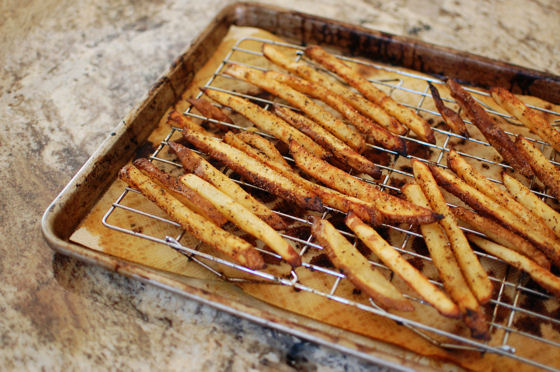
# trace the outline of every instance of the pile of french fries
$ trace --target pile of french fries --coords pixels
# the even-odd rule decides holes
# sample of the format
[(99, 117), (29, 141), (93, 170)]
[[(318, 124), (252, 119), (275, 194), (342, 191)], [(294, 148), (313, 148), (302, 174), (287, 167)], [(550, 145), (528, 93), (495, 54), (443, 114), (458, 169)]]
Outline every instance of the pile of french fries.
[[(252, 184), (307, 211), (324, 212), (326, 207), (346, 214), (345, 224), (379, 259), (425, 301), (446, 317), (462, 318), (475, 338), (489, 339), (489, 327), (482, 308), (493, 296), (492, 283), (471, 244), (528, 273), (536, 282), (556, 296), (560, 296), (560, 279), (549, 272), (551, 266), (560, 266), (560, 214), (536, 196), (510, 173), (502, 172), (504, 188), (485, 178), (455, 150), (448, 153), (448, 170), (417, 160), (411, 160), (414, 181), (402, 187), (403, 198), (396, 197), (349, 173), (347, 169), (376, 178), (381, 174), (380, 168), (362, 154), (367, 143), (373, 143), (406, 157), (406, 144), (400, 136), (410, 130), (422, 141), (435, 144), (436, 139), (430, 125), (415, 112), (396, 102), (339, 59), (317, 46), (307, 47), (305, 55), (348, 83), (342, 84), (304, 62), (295, 62), (275, 46), (264, 44), (263, 56), (286, 72), (256, 70), (242, 65), (227, 65), (224, 70), (226, 74), (254, 85), (287, 102), (298, 111), (279, 105), (270, 111), (241, 97), (213, 89), (202, 90), (206, 97), (189, 101), (201, 114), (210, 119), (223, 134), (219, 136), (177, 111), (169, 112), (168, 123), (182, 131), (182, 138), (198, 151), (172, 140), (167, 143), (186, 171), (178, 178), (164, 172), (145, 159), (139, 159), (121, 169), (120, 178), (159, 206), (192, 235), (238, 263), (251, 269), (264, 269), (265, 262), (260, 252), (247, 242), (223, 228), (228, 221), (259, 240), (293, 267), (301, 266), (303, 258), (293, 244), (279, 234), (289, 223), (211, 164), (199, 151), (218, 161)], [(413, 303), (326, 219), (310, 216), (311, 232), (332, 262), (358, 288), (384, 309), (405, 312), (414, 310)], [(554, 196), (560, 197), (560, 173), (531, 142), (521, 136), (512, 142), (474, 98), (452, 79), (447, 84), (452, 94), (472, 122), (516, 172), (528, 176), (535, 175), (547, 185)], [(444, 289), (437, 287), (379, 235), (375, 228), (383, 223), (419, 225)], [(519, 99), (503, 89), (495, 88), (490, 91), (498, 103), (556, 149), (560, 149), (560, 135), (540, 114), (524, 105)], [(270, 140), (252, 131), (234, 131), (226, 124), (234, 122), (230, 116), (207, 98), (236, 112), (287, 147), (293, 159), (288, 160)], [(470, 136), (460, 115), (444, 105), (437, 89), (430, 84), (434, 104), (449, 127), (461, 136)], [(455, 195), (471, 208), (449, 206), (440, 187)], [(464, 233), (460, 221), (481, 234)], [(324, 109), (324, 103), (340, 114)]]

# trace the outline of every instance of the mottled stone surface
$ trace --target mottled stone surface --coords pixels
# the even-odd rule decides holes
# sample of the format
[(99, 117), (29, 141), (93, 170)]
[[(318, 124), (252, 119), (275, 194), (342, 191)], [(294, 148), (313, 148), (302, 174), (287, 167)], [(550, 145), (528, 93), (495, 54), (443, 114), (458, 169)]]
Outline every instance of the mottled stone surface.
[[(0, 4), (0, 203), (0, 235), (3, 239), (0, 254), (0, 369), (101, 369), (282, 370), (365, 370), (373, 366), (359, 360), (253, 324), (166, 292), (53, 253), (40, 235), (40, 216), (49, 203), (124, 115), (140, 101), (151, 85), (226, 1), (130, 1), (8, 0)], [(387, 1), (348, 0), (308, 1), (284, 0), (281, 5), (463, 50), (554, 73), (560, 74), (560, 3), (553, 0), (529, 1), (419, 1), (409, 0)]]

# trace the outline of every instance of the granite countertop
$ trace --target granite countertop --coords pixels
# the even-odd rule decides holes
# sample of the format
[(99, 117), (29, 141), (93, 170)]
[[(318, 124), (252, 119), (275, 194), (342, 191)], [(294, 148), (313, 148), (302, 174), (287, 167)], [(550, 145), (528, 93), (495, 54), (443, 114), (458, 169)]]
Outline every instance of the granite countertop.
[[(45, 208), (113, 128), (140, 100), (157, 78), (227, 1), (108, 1), (32, 0), (24, 2), (9, 0), (1, 3), (0, 42), (0, 186), (0, 231), (4, 241), (0, 249), (0, 370), (120, 369), (151, 370), (157, 369), (228, 370), (367, 370), (373, 366), (360, 360), (245, 321), (156, 288), (54, 253), (43, 240), (40, 231), (40, 218)], [(308, 0), (283, 0), (284, 6), (472, 52), (560, 75), (560, 3), (554, 0), (527, 1), (521, 0), (434, 1), (330, 0), (320, 2)]]

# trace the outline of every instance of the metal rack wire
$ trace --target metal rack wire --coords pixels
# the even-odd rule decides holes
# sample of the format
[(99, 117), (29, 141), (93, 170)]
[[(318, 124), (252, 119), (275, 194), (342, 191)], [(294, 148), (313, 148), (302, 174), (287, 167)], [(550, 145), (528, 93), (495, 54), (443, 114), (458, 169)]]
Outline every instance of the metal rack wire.
[[(332, 287), (325, 292), (301, 283), (296, 272), (292, 270), (289, 278), (272, 274), (266, 271), (251, 270), (227, 260), (200, 251), (197, 246), (189, 247), (180, 243), (184, 231), (173, 237), (158, 237), (136, 231), (128, 226), (118, 226), (111, 222), (111, 215), (117, 210), (123, 210), (127, 213), (137, 214), (179, 227), (175, 222), (125, 205), (124, 200), (130, 193), (138, 192), (127, 187), (103, 217), (103, 224), (109, 228), (172, 247), (222, 279), (234, 282), (249, 281), (265, 281), (307, 292), (393, 320), (413, 330), (437, 345), (445, 348), (474, 350), (507, 356), (540, 368), (551, 370), (555, 368), (522, 356), (508, 342), (512, 333), (530, 340), (560, 348), (560, 343), (516, 327), (516, 319), (519, 315), (560, 327), (560, 320), (523, 306), (525, 297), (555, 301), (543, 290), (526, 284), (528, 278), (491, 255), (476, 251), (477, 255), (494, 264), (504, 266), (503, 275), (491, 275), (491, 279), (497, 289), (495, 297), (490, 301), (493, 308), (490, 322), (491, 330), (503, 330), (502, 340), (496, 344), (475, 340), (440, 329), (435, 326), (390, 313), (380, 308), (370, 299), (364, 303), (354, 301), (336, 294), (341, 281), (346, 280), (344, 275), (332, 269), (304, 261), (303, 268), (331, 276), (334, 280)], [(399, 92), (415, 99), (417, 104), (403, 103), (417, 112), (437, 117), (439, 113), (425, 107), (426, 100), (431, 100), (427, 83), (442, 84), (441, 80), (388, 66), (341, 56), (345, 62), (361, 64), (373, 69), (392, 74), (390, 78), (370, 79), (371, 83), (388, 90), (389, 95)], [(238, 40), (207, 83), (204, 88), (218, 90), (244, 97), (260, 104), (267, 109), (276, 102), (271, 99), (249, 95), (222, 88), (216, 82), (219, 78), (234, 79), (221, 72), (227, 63), (240, 63), (239, 55), (251, 55), (254, 60), (264, 59), (262, 53), (243, 47), (245, 43), (257, 44), (270, 43), (293, 49), (297, 59), (312, 63), (303, 57), (301, 46), (250, 37)], [(407, 134), (401, 136), (406, 142), (415, 143), (434, 152), (435, 160), (428, 160), (412, 155), (406, 156), (446, 168), (443, 160), (451, 145), (452, 139), (474, 143), (481, 146), (490, 146), (487, 142), (473, 138), (467, 138), (441, 128), (433, 127), (439, 137), (437, 145), (427, 143)], [(400, 155), (369, 143), (369, 148), (392, 155), (392, 161), (388, 165), (378, 164), (383, 170), (383, 176), (380, 182), (364, 179), (388, 191), (399, 192), (400, 188), (391, 182), (394, 177), (413, 177), (410, 171), (395, 167)], [(403, 236), (402, 242), (395, 248), (402, 254), (429, 262), (430, 257), (410, 249), (411, 241), (422, 236), (414, 231), (411, 226), (383, 225), (388, 229)], [(299, 244), (300, 255), (304, 256), (309, 250), (322, 250), (321, 246), (313, 242), (311, 234), (304, 238), (282, 234), (287, 239)], [(161, 156), (163, 149), (178, 129), (173, 127), (150, 157), (152, 161), (161, 162), (180, 167), (180, 165)], [(470, 153), (458, 152), (464, 156), (498, 168), (509, 169), (508, 165)], [(234, 124), (220, 122), (197, 114), (188, 108), (184, 114), (195, 118), (242, 130), (247, 128)], [(304, 217), (276, 211), (284, 218), (304, 225), (309, 223)], [(405, 78), (425, 82), (425, 90), (420, 90), (408, 87), (404, 82)], [(517, 123), (513, 117), (493, 111), (486, 106), (490, 113), (497, 115), (512, 123)], [(560, 122), (560, 113), (545, 108), (533, 107), (556, 116), (555, 124)], [(545, 191), (532, 190), (544, 200), (554, 198)], [(225, 274), (218, 267), (225, 267), (239, 271), (240, 275)], [(422, 306), (430, 306), (421, 299), (412, 295), (405, 295)], [(357, 238), (349, 231), (340, 231), (356, 245)], [(342, 213), (328, 207), (322, 217)], [(233, 179), (247, 188), (260, 189), (255, 186), (238, 179)], [(279, 255), (260, 248), (260, 253), (280, 259)], [(540, 140), (529, 138), (544, 149), (549, 145)], [(384, 265), (375, 261), (370, 262), (382, 270), (390, 270)], [(476, 96), (484, 96), (488, 93), (468, 88)], [(499, 320), (498, 313), (508, 311), (507, 316)], [(263, 66), (256, 63), (249, 66), (261, 70)], [(553, 150), (550, 161), (559, 166), (555, 159)], [(443, 286), (440, 282), (433, 280), (434, 285)], [(464, 228), (465, 230), (482, 235), (478, 232)], [(466, 121), (470, 131), (472, 124)], [(491, 179), (498, 184), (502, 181)], [(448, 103), (453, 100), (444, 98)], [(270, 138), (266, 133), (259, 133)], [(513, 293), (507, 297), (506, 292)]]

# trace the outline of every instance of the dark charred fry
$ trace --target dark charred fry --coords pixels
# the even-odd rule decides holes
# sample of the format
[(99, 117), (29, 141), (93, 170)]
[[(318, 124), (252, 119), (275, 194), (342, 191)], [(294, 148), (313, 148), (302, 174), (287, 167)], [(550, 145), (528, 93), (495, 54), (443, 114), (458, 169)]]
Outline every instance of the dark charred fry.
[(428, 82), (432, 97), (435, 105), (445, 122), (454, 132), (465, 137), (470, 137), (465, 124), (461, 117), (455, 111), (448, 107), (444, 105), (443, 100), (442, 100), (436, 87), (430, 82)]

